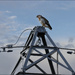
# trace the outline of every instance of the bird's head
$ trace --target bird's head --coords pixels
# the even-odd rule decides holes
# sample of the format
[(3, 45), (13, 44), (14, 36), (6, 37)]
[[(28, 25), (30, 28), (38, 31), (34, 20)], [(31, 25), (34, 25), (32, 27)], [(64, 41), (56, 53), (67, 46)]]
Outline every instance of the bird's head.
[(35, 16), (40, 19), (42, 16), (40, 15)]

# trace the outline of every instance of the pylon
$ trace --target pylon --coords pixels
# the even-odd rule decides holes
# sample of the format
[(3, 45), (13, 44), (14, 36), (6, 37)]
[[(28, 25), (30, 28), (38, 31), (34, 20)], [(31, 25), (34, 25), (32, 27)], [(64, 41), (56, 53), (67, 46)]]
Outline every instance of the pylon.
[[(36, 73), (27, 73), (27, 69), (28, 70), (34, 66), (38, 69), (41, 71), (39, 72), (43, 72), (39, 74), (42, 75), (40, 74), (45, 75), (49, 74), (45, 71), (39, 66), (38, 67), (38, 63), (39, 63), (45, 59), (46, 57), (48, 60), (48, 61), (51, 72), (49, 75), (51, 74), (54, 75), (59, 74), (55, 72), (55, 69), (53, 63), (54, 62), (58, 65), (59, 65), (72, 72), (73, 75), (75, 74), (74, 71), (69, 64), (65, 58), (55, 44), (51, 38), (48, 34), (44, 27), (40, 26), (36, 26), (38, 27), (34, 27), (32, 31), (31, 31), (29, 36), (25, 44), (25, 46), (21, 52), (21, 55), (16, 65), (11, 74), (12, 75), (14, 75), (15, 71), (19, 64), (23, 56), (24, 57), (26, 58), (24, 64), (22, 68), (22, 72), (17, 73), (17, 75), (36, 75), (39, 73), (34, 74)], [(57, 52), (58, 54), (59, 56), (60, 54), (61, 59), (64, 61), (65, 65), (64, 65), (52, 57), (53, 54)], [(36, 57), (41, 56), (40, 58), (34, 61), (33, 62), (32, 58), (29, 57), (33, 56), (35, 56), (33, 57), (38, 56)], [(47, 43), (48, 44), (46, 41), (46, 37), (47, 37), (52, 46), (51, 48), (50, 44), (48, 47)], [(38, 49), (41, 49), (45, 51), (45, 55), (43, 52), (40, 52), (42, 51)], [(42, 43), (40, 46), (40, 41), (42, 41)], [(38, 39), (38, 42), (35, 41)], [(36, 53), (33, 53), (34, 50)], [(28, 62), (31, 62), (29, 65)]]

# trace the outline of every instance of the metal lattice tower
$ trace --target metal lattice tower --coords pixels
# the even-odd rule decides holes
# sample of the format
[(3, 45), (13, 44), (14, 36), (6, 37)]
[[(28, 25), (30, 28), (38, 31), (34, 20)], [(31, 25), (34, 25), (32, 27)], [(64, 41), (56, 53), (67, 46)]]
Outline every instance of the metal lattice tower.
[[(22, 59), (22, 57), (25, 57), (25, 61), (22, 69), (22, 72), (17, 73), (17, 75), (39, 75), (39, 74), (39, 73), (34, 74), (36, 73), (26, 73), (28, 72), (25, 72), (34, 66), (42, 72), (42, 74), (41, 72), (40, 75), (48, 75), (46, 74), (50, 75), (50, 74), (54, 75), (58, 74), (58, 70), (57, 72), (55, 72), (55, 68), (54, 67), (53, 62), (72, 72), (72, 75), (75, 75), (75, 72), (74, 71), (67, 61), (63, 55), (57, 47), (54, 42), (48, 34), (44, 27), (40, 26), (36, 26), (38, 27), (34, 27), (32, 31), (31, 31), (27, 40), (25, 44), (25, 46), (21, 52), (20, 55), (21, 53), (21, 55), (18, 61), (11, 74), (12, 75), (16, 74), (15, 73), (15, 71), (19, 65)], [(45, 59), (46, 57), (48, 60), (49, 66), (51, 73), (49, 74), (43, 70), (39, 65), (38, 67), (38, 63), (39, 63)], [(57, 52), (58, 55), (60, 55), (61, 59), (64, 61), (65, 65), (59, 62), (58, 59), (55, 59), (51, 56), (55, 53)], [(29, 57), (34, 56), (34, 57), (37, 56), (37, 57), (40, 56), (42, 56), (40, 58), (34, 61)], [(46, 41), (46, 37), (47, 37), (49, 41), (53, 47), (48, 46)], [(39, 45), (40, 41), (41, 38), (42, 42), (43, 45)], [(45, 53), (44, 55), (41, 51), (42, 48), (45, 52)], [(38, 37), (38, 44), (36, 44), (37, 42), (36, 41)], [(34, 50), (36, 53), (33, 53)], [(29, 65), (28, 62), (31, 62)]]

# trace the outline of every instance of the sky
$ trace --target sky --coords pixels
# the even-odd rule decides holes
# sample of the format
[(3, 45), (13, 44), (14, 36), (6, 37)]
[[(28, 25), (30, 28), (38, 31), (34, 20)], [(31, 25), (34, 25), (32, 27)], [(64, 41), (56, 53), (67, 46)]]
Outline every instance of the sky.
[[(58, 47), (75, 48), (75, 32), (74, 34), (75, 30), (75, 1), (73, 0), (72, 1), (68, 0), (38, 0), (34, 1), (36, 0), (21, 0), (23, 1), (18, 0), (14, 1), (16, 0), (0, 0), (0, 47), (5, 46), (8, 44), (14, 44), (23, 30), (30, 28), (32, 29), (33, 28), (36, 26), (41, 26), (41, 25), (37, 18), (36, 17), (37, 15), (41, 15), (45, 17), (47, 20), (48, 18), (48, 20), (52, 27), (52, 30), (49, 30), (47, 27), (46, 30), (49, 34), (50, 36), (56, 44)], [(18, 59), (20, 55), (19, 53), (21, 50), (22, 49), (17, 49), (19, 50), (15, 50), (13, 53), (7, 54), (9, 53), (2, 53), (1, 51), (0, 56), (0, 73), (3, 74), (10, 74), (10, 71), (12, 71), (12, 69)], [(27, 38), (27, 35), (28, 37), (30, 31), (28, 31), (24, 33), (21, 37), (18, 43), (16, 44), (19, 45), (24, 45)], [(65, 55), (68, 57), (73, 58), (70, 60), (68, 60), (71, 64), (74, 69), (75, 69), (75, 66), (73, 64), (75, 63), (74, 59), (74, 55), (69, 56)], [(8, 69), (6, 69), (7, 67)], [(9, 68), (8, 67), (9, 65)]]

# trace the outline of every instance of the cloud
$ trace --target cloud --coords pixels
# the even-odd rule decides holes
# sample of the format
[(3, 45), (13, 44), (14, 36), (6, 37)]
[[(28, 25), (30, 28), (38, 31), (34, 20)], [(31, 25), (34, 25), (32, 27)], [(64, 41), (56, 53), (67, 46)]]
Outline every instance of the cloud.
[(10, 16), (9, 19), (13, 19), (17, 18), (17, 16)]
[[(13, 25), (14, 27), (14, 24), (18, 23), (14, 20), (18, 17), (16, 16), (10, 16), (4, 13), (4, 12), (11, 12), (9, 11), (5, 11), (3, 12), (2, 10), (2, 13), (0, 15), (0, 26), (3, 26), (9, 28), (10, 29)], [(9, 13), (9, 14), (10, 14), (11, 13)], [(13, 29), (13, 28), (12, 27), (12, 29)]]
[(72, 38), (69, 38), (68, 42), (71, 43), (75, 42), (74, 41), (74, 38), (70, 37)]
[[(17, 26), (20, 25), (15, 21), (15, 19), (17, 16), (10, 16), (8, 14), (5, 13), (9, 13), (10, 14), (9, 12), (11, 11), (0, 11), (1, 14), (0, 14), (0, 45), (3, 45), (4, 42), (5, 41), (5, 43), (7, 43), (7, 40), (11, 38), (8, 38), (8, 36), (12, 36), (13, 34), (12, 33), (17, 30)], [(3, 42), (2, 44), (1, 42)], [(2, 41), (2, 40), (4, 40)]]
[(65, 48), (75, 48), (75, 45), (71, 44), (67, 44), (66, 46), (65, 44)]
[[(13, 52), (9, 53), (4, 52), (4, 53), (0, 53), (0, 74), (10, 75), (11, 72), (12, 72), (12, 70), (13, 70), (14, 66), (15, 66), (18, 60), (20, 55), (20, 52), (22, 49), (19, 49), (17, 48), (17, 49), (12, 49), (12, 50), (15, 50)], [(7, 49), (8, 50), (8, 49)], [(17, 49), (18, 49), (18, 50)]]
[(4, 11), (0, 11), (0, 15), (4, 14), (8, 14), (6, 13), (10, 14), (12, 12), (8, 10)]
[(9, 10), (5, 11), (7, 13), (11, 13), (11, 11), (7, 11)]
[(62, 45), (58, 42), (55, 43), (57, 47), (62, 47)]
[(8, 30), (9, 32), (9, 26), (6, 26), (6, 24), (0, 24), (0, 35), (5, 34)]
[[(16, 63), (16, 64), (19, 57), (21, 55), (19, 54), (21, 49), (20, 49), (17, 51), (17, 49), (14, 50), (13, 48), (14, 52), (9, 54), (4, 54), (2, 53), (0, 58), (3, 58), (3, 59), (1, 59), (0, 66), (3, 68), (0, 68), (0, 73), (4, 74), (3, 73), (9, 73), (10, 74), (12, 71)], [(42, 66), (49, 63), (47, 63), (47, 60), (45, 60), (42, 63), (39, 64), (40, 65), (40, 67), (43, 67), (44, 70), (47, 71), (48, 73), (50, 73), (50, 69), (49, 68), (45, 69), (45, 67), (49, 67), (49, 65), (46, 65), (46, 66)], [(63, 73), (69, 74), (70, 72), (69, 72), (66, 70), (66, 72), (65, 72), (65, 69), (64, 69), (59, 66), (60, 75), (61, 73), (63, 74)], [(11, 42), (14, 41), (15, 39), (19, 37), (16, 35), (16, 36), (14, 36), (13, 38), (9, 40)], [(67, 56), (67, 59), (69, 57), (69, 59), (68, 59), (70, 61), (71, 60), (70, 58), (71, 58), (71, 56), (66, 55), (66, 53), (64, 53), (65, 58)], [(56, 45), (58, 45), (58, 46), (62, 46), (62, 43), (59, 42), (56, 42)], [(29, 72), (34, 72), (34, 70), (33, 69), (29, 70)], [(67, 42), (66, 45), (70, 43), (68, 41), (64, 41)], [(73, 59), (72, 59), (71, 63), (74, 63)], [(21, 40), (24, 40), (24, 38), (22, 37)], [(39, 72), (39, 71), (36, 71), (36, 69), (35, 69), (35, 72)], [(19, 44), (22, 44), (22, 41)], [(23, 67), (19, 68), (20, 69)], [(6, 60), (8, 60), (7, 62)], [(72, 65), (74, 67), (73, 64)], [(56, 65), (53, 65), (56, 66)], [(73, 58), (75, 58), (73, 57)], [(21, 65), (21, 66), (23, 66)], [(5, 68), (4, 67), (5, 66)], [(57, 69), (55, 68), (55, 69)], [(11, 37), (10, 37), (11, 38)], [(9, 39), (9, 38), (8, 38)], [(68, 39), (69, 40), (69, 39)], [(55, 42), (55, 41), (54, 41)], [(65, 45), (65, 44), (64, 44)], [(36, 57), (37, 58), (37, 57)], [(60, 60), (60, 59), (59, 59)], [(44, 63), (43, 63), (44, 62)], [(9, 64), (8, 64), (9, 63)], [(63, 69), (63, 70), (62, 69)]]
[[(15, 44), (15, 45), (24, 45), (27, 39), (27, 36), (22, 36), (19, 38), (19, 35), (13, 35), (12, 37), (7, 37), (6, 41), (7, 40), (7, 43), (4, 45), (11, 44), (14, 45)], [(18, 39), (20, 39), (18, 40)], [(16, 43), (16, 44), (15, 43)]]
[(75, 46), (74, 41), (75, 43), (74, 38), (68, 38), (70, 39), (66, 40), (61, 39), (59, 42), (55, 42), (58, 47), (67, 48), (75, 48)]

